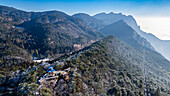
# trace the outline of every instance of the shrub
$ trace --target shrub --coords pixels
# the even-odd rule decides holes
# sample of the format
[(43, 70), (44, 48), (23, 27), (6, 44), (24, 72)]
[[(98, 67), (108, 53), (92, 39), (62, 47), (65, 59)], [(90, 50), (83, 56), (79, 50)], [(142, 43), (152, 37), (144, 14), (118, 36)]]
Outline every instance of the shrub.
[(95, 82), (98, 82), (100, 80), (98, 75), (95, 75), (94, 78)]
[(42, 88), (44, 89), (41, 89), (40, 94), (42, 96), (52, 96), (51, 93), (52, 93), (50, 89), (46, 88)]
[(123, 87), (125, 86), (125, 83), (123, 79), (120, 79), (118, 82), (119, 85)]
[(122, 95), (123, 96), (127, 96), (127, 93), (125, 89), (123, 89), (125, 88), (121, 89)]
[(121, 90), (119, 86), (116, 86), (112, 88), (107, 91), (108, 96), (109, 95), (122, 96), (122, 94)]
[(117, 84), (117, 83), (114, 79), (112, 82), (112, 86), (116, 86)]
[(125, 73), (122, 71), (118, 74), (124, 77), (125, 79)]
[(127, 72), (127, 76), (131, 79), (132, 79), (132, 74), (128, 73)]

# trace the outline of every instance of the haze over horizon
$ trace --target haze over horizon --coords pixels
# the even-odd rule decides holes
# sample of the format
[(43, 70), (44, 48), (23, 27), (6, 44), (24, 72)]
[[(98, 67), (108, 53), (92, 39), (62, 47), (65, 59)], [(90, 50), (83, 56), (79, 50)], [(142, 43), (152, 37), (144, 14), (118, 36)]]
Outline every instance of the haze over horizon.
[(23, 10), (28, 11), (43, 11), (56, 10), (64, 12), (70, 15), (77, 13), (86, 13), (92, 15), (102, 12), (104, 12), (109, 13), (107, 12), (122, 13), (128, 15), (132, 15), (136, 20), (138, 24), (141, 28), (142, 30), (148, 33), (151, 33), (155, 35), (159, 38), (163, 40), (170, 40), (170, 14), (169, 9), (170, 11), (170, 5), (169, 7), (170, 1), (168, 0), (113, 0), (115, 1), (109, 0), (61, 0), (0, 0), (0, 5), (12, 7)]

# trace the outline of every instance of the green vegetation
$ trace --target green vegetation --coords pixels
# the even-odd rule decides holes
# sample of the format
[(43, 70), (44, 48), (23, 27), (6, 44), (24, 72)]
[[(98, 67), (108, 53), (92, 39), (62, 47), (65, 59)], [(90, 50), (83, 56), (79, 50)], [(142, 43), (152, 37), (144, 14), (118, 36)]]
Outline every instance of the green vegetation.
[[(150, 45), (146, 47), (141, 45), (144, 43), (148, 44), (148, 42), (137, 35), (133, 36), (135, 32), (124, 31), (129, 40), (124, 39), (122, 35), (118, 34), (122, 37), (118, 39), (113, 36), (109, 36), (98, 41), (103, 35), (92, 29), (79, 19), (58, 11), (40, 12), (26, 12), (2, 6), (0, 6), (0, 71), (0, 95), (11, 95), (30, 96), (40, 95), (45, 96), (62, 95), (66, 96), (71, 95), (75, 96), (82, 95), (90, 95), (88, 96), (98, 95), (107, 96), (105, 95), (122, 96), (144, 96), (144, 91), (145, 89), (149, 90), (151, 95), (155, 96), (168, 95), (170, 94), (170, 79), (169, 75), (170, 65), (169, 67), (170, 62), (168, 61), (158, 53), (154, 51)], [(47, 66), (53, 66), (55, 70), (63, 70), (70, 67), (70, 70), (67, 74), (69, 81), (62, 85), (63, 81), (57, 83), (52, 80), (42, 84), (38, 81), (47, 73)], [(50, 57), (54, 57), (54, 60), (41, 63), (32, 63), (32, 56), (40, 58)], [(84, 44), (86, 47), (78, 51), (74, 51), (74, 44)], [(89, 46), (91, 40), (97, 41)], [(122, 41), (118, 40), (122, 38)], [(119, 35), (115, 33), (114, 35)]]
[[(36, 88), (40, 85), (36, 84), (39, 77), (43, 76), (47, 72), (41, 65), (37, 64), (32, 64), (32, 67), (22, 70), (20, 70), (20, 74), (19, 79), (13, 78), (11, 81), (12, 72), (8, 71), (5, 72), (1, 71), (1, 81), (4, 81), (0, 85), (1, 87), (8, 86), (9, 88), (13, 88), (13, 91), (9, 91), (13, 94), (20, 94), (35, 95), (37, 91), (39, 95), (40, 94), (45, 95), (49, 95), (57, 94), (71, 94), (76, 95), (80, 94), (89, 95), (113, 95), (118, 96), (116, 95), (125, 96), (143, 96), (145, 87), (144, 84), (145, 82), (143, 77), (143, 73), (140, 67), (135, 63), (131, 59), (139, 60), (140, 57), (134, 57), (134, 49), (128, 46), (112, 36), (106, 38), (93, 44), (83, 49), (72, 54), (70, 58), (70, 56), (64, 56), (58, 60), (64, 62), (64, 66), (61, 62), (54, 62), (55, 61), (50, 62), (54, 67), (54, 69), (58, 70), (62, 70), (71, 67), (71, 71), (69, 73), (70, 80), (66, 88), (67, 91), (58, 90), (61, 88), (56, 86), (57, 89), (53, 88), (48, 85), (43, 86), (48, 86), (40, 90)], [(161, 80), (155, 78), (154, 75), (147, 73), (150, 86), (150, 93), (156, 95), (169, 93), (166, 87), (169, 88), (169, 86), (164, 87), (164, 79), (160, 79), (162, 80), (160, 84), (156, 83)], [(8, 90), (7, 92), (8, 96), (10, 94)], [(22, 74), (24, 71), (28, 73)], [(161, 89), (157, 89), (157, 88), (161, 86)], [(128, 55), (128, 58), (123, 57)], [(69, 57), (70, 59), (65, 59)], [(116, 49), (122, 50), (120, 51)], [(135, 51), (138, 52), (140, 51)]]
[[(37, 12), (26, 12), (12, 8), (3, 6), (0, 6), (0, 47), (1, 50), (0, 55), (0, 66), (2, 64), (9, 68), (8, 64), (8, 62), (13, 63), (20, 63), (30, 61), (31, 57), (36, 57), (39, 59), (49, 57), (53, 57), (57, 56), (61, 54), (67, 54), (75, 50), (74, 48), (74, 44), (81, 44), (81, 45), (85, 44), (86, 45), (92, 43), (89, 41), (94, 40), (94, 41), (104, 36), (102, 34), (90, 28), (82, 21), (81, 20), (74, 17), (68, 15), (62, 12), (57, 11)], [(23, 55), (22, 59), (18, 58), (17, 60), (15, 57), (19, 55), (20, 58)], [(8, 59), (9, 58), (13, 58), (16, 60), (15, 61)], [(21, 51), (19, 54), (19, 50)]]

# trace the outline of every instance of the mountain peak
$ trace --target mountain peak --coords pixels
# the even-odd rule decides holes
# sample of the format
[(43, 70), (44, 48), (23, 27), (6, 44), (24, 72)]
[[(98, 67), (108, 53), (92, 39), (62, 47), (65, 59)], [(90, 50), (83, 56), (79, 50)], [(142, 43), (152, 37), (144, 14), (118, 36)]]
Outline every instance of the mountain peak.
[(122, 15), (124, 14), (120, 13), (108, 12), (110, 13), (101, 12), (103, 13), (99, 13), (93, 16), (104, 15)]
[(107, 13), (110, 14), (115, 14), (113, 12), (109, 12), (111, 13)]
[[(100, 28), (103, 24), (103, 22), (102, 21), (95, 18), (87, 14), (83, 13), (79, 13), (75, 14), (72, 16), (80, 19), (86, 23), (86, 24), (92, 28), (96, 29)], [(105, 14), (105, 13), (104, 12), (104, 14)]]
[(71, 16), (75, 16), (80, 15), (83, 16), (91, 16), (89, 14), (83, 13), (77, 13)]

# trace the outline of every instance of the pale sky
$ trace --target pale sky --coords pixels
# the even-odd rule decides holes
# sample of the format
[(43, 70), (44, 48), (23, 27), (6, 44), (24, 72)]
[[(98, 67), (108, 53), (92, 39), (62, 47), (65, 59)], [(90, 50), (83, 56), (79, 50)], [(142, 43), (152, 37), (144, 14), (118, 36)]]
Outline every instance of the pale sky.
[(137, 22), (139, 26), (140, 24), (140, 27), (144, 32), (151, 33), (157, 36), (159, 39), (164, 40), (170, 40), (170, 17), (148, 17), (142, 16), (144, 17), (135, 17), (135, 18)]

